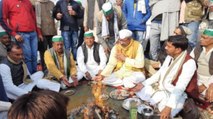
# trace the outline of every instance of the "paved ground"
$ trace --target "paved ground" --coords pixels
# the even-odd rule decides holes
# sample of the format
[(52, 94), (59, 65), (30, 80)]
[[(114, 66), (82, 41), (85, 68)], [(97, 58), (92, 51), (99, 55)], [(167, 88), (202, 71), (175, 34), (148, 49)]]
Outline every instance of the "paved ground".
[[(90, 100), (94, 99), (92, 92), (91, 84), (90, 86), (87, 81), (81, 81), (79, 86), (75, 88), (71, 88), (67, 90), (74, 90), (76, 91), (74, 95), (69, 96), (70, 100), (68, 106), (68, 114), (70, 114), (72, 112), (76, 112), (74, 111), (78, 110), (88, 103)], [(125, 110), (122, 106), (122, 104), (123, 100), (117, 100), (109, 98), (106, 102), (105, 100), (105, 104), (110, 106), (112, 109), (116, 110), (119, 114), (119, 119), (129, 119), (129, 111)], [(203, 110), (199, 110), (201, 111), (201, 118), (199, 119), (213, 119), (213, 115), (210, 114)], [(105, 89), (105, 93), (109, 95), (109, 93), (113, 90), (115, 90), (115, 88), (110, 87), (106, 86)], [(83, 119), (82, 115), (77, 115), (79, 116), (74, 118), (75, 119)], [(142, 118), (140, 114), (138, 114), (138, 118)], [(178, 118), (176, 119), (180, 119), (182, 118)], [(62, 93), (64, 92), (63, 90)]]
[[(84, 105), (87, 104), (88, 100), (92, 100), (90, 99), (94, 98), (91, 92), (92, 89), (90, 85), (88, 85), (88, 82), (83, 82), (85, 81), (81, 82), (81, 85), (75, 88), (69, 88), (72, 89), (76, 90), (75, 94), (71, 96), (69, 96), (70, 100), (68, 106), (68, 114), (69, 114), (74, 111), (79, 109), (80, 108)], [(121, 117), (118, 119), (129, 119), (129, 111), (125, 110), (122, 106), (122, 101), (124, 100), (118, 101), (120, 100), (116, 100), (109, 98), (105, 103), (115, 110), (119, 113), (119, 117)], [(110, 91), (114, 90), (114, 88), (110, 87), (106, 87), (106, 92), (108, 95)], [(82, 119), (81, 115), (80, 117), (74, 119)], [(141, 117), (140, 115), (137, 116)]]

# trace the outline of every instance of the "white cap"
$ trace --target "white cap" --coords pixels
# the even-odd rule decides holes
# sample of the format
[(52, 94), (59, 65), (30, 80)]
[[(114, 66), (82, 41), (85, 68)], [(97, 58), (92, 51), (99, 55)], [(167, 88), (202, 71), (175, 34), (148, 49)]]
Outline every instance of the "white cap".
[(127, 29), (123, 29), (119, 31), (119, 38), (122, 39), (127, 38), (132, 36), (132, 31), (131, 31)]
[(112, 4), (109, 2), (105, 3), (102, 5), (103, 14), (104, 13), (106, 15), (108, 15), (112, 13)]

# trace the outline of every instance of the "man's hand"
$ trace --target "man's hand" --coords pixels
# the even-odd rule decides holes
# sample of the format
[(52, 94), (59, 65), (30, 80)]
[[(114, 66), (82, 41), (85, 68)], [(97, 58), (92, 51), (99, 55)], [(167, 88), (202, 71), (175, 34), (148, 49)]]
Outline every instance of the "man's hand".
[(160, 113), (160, 119), (169, 119), (171, 114), (171, 108), (166, 106)]
[(110, 53), (110, 49), (111, 48), (108, 47), (104, 48), (104, 51), (106, 55), (109, 55)]
[(78, 84), (78, 80), (76, 75), (74, 75), (70, 77), (72, 78), (74, 87), (76, 87)]
[(63, 15), (61, 13), (57, 13), (56, 17), (57, 19), (61, 19)]
[(76, 12), (73, 10), (69, 10), (69, 14), (74, 16), (75, 14), (76, 16)]
[(43, 42), (44, 40), (42, 35), (37, 36), (39, 37), (39, 41)]
[(16, 36), (15, 34), (15, 39), (19, 42), (23, 42), (23, 39), (21, 35), (17, 34)]
[(206, 96), (205, 94), (206, 99), (210, 102), (213, 102), (213, 84), (212, 82), (209, 86), (209, 87), (206, 92)]
[(133, 92), (137, 92), (141, 90), (144, 86), (141, 82), (137, 84), (136, 85), (135, 87), (130, 90)]
[(92, 79), (95, 81), (100, 81), (104, 79), (104, 76), (103, 75), (100, 75), (96, 76)]
[(99, 70), (97, 76), (100, 75), (101, 75), (102, 70)]
[(160, 68), (161, 63), (158, 61), (157, 62), (151, 63), (151, 66), (156, 69), (159, 68)]
[(89, 72), (88, 71), (85, 73), (87, 80), (92, 80), (92, 78)]
[(124, 54), (120, 53), (117, 53), (116, 56), (116, 58), (120, 61), (124, 62), (126, 58)]
[(84, 26), (84, 31), (86, 31), (84, 32), (89, 31), (89, 28), (86, 26)]
[(199, 93), (201, 93), (206, 89), (205, 85), (201, 85), (197, 87), (199, 88), (198, 89)]
[(63, 82), (67, 87), (71, 87), (71, 85), (68, 81), (66, 77), (67, 76), (64, 76), (60, 78), (61, 82), (62, 80)]

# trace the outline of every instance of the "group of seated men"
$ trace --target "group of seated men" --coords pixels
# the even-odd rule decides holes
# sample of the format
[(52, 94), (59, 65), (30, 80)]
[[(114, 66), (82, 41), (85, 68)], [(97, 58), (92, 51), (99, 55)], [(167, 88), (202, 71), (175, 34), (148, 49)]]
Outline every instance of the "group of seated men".
[[(71, 52), (64, 49), (63, 38), (60, 36), (54, 36), (52, 39), (54, 46), (46, 51), (44, 57), (46, 65), (50, 75), (54, 77), (54, 81), (43, 79), (43, 72), (37, 72), (34, 74), (29, 74), (27, 70), (26, 65), (23, 61), (23, 51), (19, 46), (12, 42), (7, 48), (7, 57), (1, 61), (0, 68), (0, 72), (7, 97), (11, 99), (15, 99), (20, 96), (29, 92), (36, 86), (38, 88), (52, 90), (58, 92), (61, 86), (62, 89), (69, 87), (78, 85), (78, 81), (84, 77), (88, 80), (102, 81), (103, 84), (114, 86), (122, 86), (126, 89), (134, 93), (143, 100), (147, 101), (152, 105), (156, 105), (160, 111), (162, 119), (176, 116), (183, 108), (185, 102), (188, 97), (199, 98), (199, 95), (203, 95), (206, 102), (210, 103), (213, 102), (213, 29), (206, 29), (202, 34), (200, 42), (190, 54), (186, 50), (188, 46), (188, 41), (186, 37), (181, 35), (171, 36), (167, 40), (165, 48), (167, 56), (164, 62), (158, 71), (154, 75), (147, 79), (144, 74), (144, 54), (142, 45), (137, 41), (132, 38), (132, 32), (126, 29), (124, 29), (119, 31), (119, 40), (113, 45), (108, 62), (106, 65), (107, 59), (102, 46), (94, 42), (94, 37), (92, 31), (85, 32), (84, 37), (84, 43), (78, 48), (77, 57), (78, 68), (76, 65)], [(187, 91), (189, 85), (193, 85), (193, 93)], [(209, 112), (212, 113), (211, 107), (211, 103), (209, 106)], [(0, 36), (1, 41), (2, 43), (2, 36)], [(156, 83), (155, 87), (152, 86)]]

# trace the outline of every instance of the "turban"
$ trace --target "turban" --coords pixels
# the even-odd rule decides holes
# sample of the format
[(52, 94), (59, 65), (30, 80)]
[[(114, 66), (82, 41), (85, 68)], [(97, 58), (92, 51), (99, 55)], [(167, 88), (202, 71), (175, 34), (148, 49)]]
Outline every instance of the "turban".
[(119, 38), (122, 39), (127, 38), (132, 36), (132, 32), (130, 30), (126, 29), (123, 29), (119, 31)]
[(213, 37), (213, 29), (205, 29), (203, 33), (205, 35)]
[(102, 7), (102, 10), (105, 16), (107, 16), (113, 13), (113, 8), (111, 3), (109, 2), (105, 3), (104, 3)]
[(93, 37), (94, 36), (92, 31), (88, 31), (84, 33), (84, 37)]
[(58, 35), (57, 36), (53, 36), (52, 41), (53, 42), (62, 42), (63, 40), (62, 36)]
[(6, 31), (4, 29), (0, 29), (0, 37), (5, 36), (3, 35), (8, 35)]

